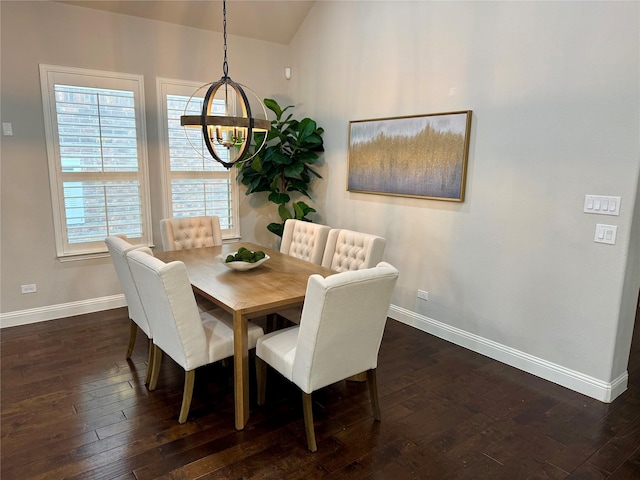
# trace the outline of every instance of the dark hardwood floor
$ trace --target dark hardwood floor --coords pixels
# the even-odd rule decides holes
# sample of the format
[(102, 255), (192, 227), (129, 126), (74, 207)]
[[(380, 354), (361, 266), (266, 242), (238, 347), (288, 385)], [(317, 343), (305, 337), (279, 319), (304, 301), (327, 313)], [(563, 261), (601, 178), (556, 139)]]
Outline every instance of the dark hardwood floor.
[(146, 343), (140, 333), (132, 362), (124, 360), (129, 330), (125, 308), (110, 311), (1, 330), (1, 480), (52, 479), (394, 479), (640, 479), (640, 321), (636, 321), (628, 390), (611, 404), (603, 404), (389, 319), (381, 348), (378, 375), (383, 422), (373, 422), (365, 383), (341, 382), (314, 394), (314, 408), (319, 452), (307, 452), (299, 391), (270, 371), (266, 407), (258, 408), (252, 395), (252, 414), (247, 428), (240, 433), (233, 428), (232, 366), (215, 365), (198, 371), (189, 422), (177, 424), (184, 374), (165, 356), (158, 389), (150, 393), (144, 386)]

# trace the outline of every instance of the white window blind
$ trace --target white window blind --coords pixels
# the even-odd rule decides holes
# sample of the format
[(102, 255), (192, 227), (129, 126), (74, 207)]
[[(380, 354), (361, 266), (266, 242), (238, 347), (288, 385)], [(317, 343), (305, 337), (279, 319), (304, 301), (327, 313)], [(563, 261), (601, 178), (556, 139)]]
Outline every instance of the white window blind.
[[(193, 128), (185, 128), (180, 125), (180, 116), (184, 114), (188, 104), (188, 114), (197, 114), (201, 113), (203, 99), (206, 89), (199, 91), (198, 96), (190, 97), (202, 84), (177, 80), (158, 79), (159, 102), (162, 106), (160, 130), (162, 134), (163, 153), (167, 182), (167, 217), (219, 216), (223, 237), (230, 238), (239, 236), (237, 190), (234, 170), (226, 168), (211, 158), (204, 143), (201, 129)], [(214, 104), (224, 114), (224, 99), (215, 99)], [(217, 153), (223, 158), (228, 155), (225, 148), (220, 148)]]
[(109, 235), (125, 234), (136, 243), (150, 243), (149, 204), (146, 174), (146, 142), (144, 124), (142, 77), (112, 73), (40, 65), (53, 204), (58, 253), (60, 257), (105, 252), (104, 238)]

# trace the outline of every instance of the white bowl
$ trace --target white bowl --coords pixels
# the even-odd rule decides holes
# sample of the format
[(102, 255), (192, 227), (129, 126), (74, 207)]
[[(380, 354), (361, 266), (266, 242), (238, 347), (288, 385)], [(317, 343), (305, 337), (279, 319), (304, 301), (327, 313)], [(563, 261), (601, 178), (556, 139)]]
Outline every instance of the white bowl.
[(226, 262), (227, 255), (234, 255), (235, 252), (228, 254), (218, 255), (217, 258), (226, 266), (231, 269), (239, 271), (245, 271), (250, 270), (256, 268), (266, 262), (270, 258), (266, 253), (264, 258), (258, 261), (253, 263), (240, 261)]

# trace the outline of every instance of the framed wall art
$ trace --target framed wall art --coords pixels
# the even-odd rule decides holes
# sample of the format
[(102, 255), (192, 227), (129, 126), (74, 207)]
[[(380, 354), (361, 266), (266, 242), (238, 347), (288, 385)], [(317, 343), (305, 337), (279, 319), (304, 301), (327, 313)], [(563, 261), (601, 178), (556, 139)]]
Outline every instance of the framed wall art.
[(380, 119), (350, 121), (349, 126), (349, 141), (347, 191), (355, 192), (432, 199), (460, 202), (464, 200), (465, 182), (472, 111), (462, 111)]

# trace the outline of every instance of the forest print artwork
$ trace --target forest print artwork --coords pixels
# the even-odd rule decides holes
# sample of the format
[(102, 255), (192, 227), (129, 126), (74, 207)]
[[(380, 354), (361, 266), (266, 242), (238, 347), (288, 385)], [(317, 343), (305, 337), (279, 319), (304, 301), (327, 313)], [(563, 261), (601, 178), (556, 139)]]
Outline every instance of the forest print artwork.
[(448, 113), (350, 122), (349, 138), (348, 179), (347, 191), (426, 198), (455, 201), (462, 201), (464, 197), (465, 178), (468, 153), (471, 110)]

